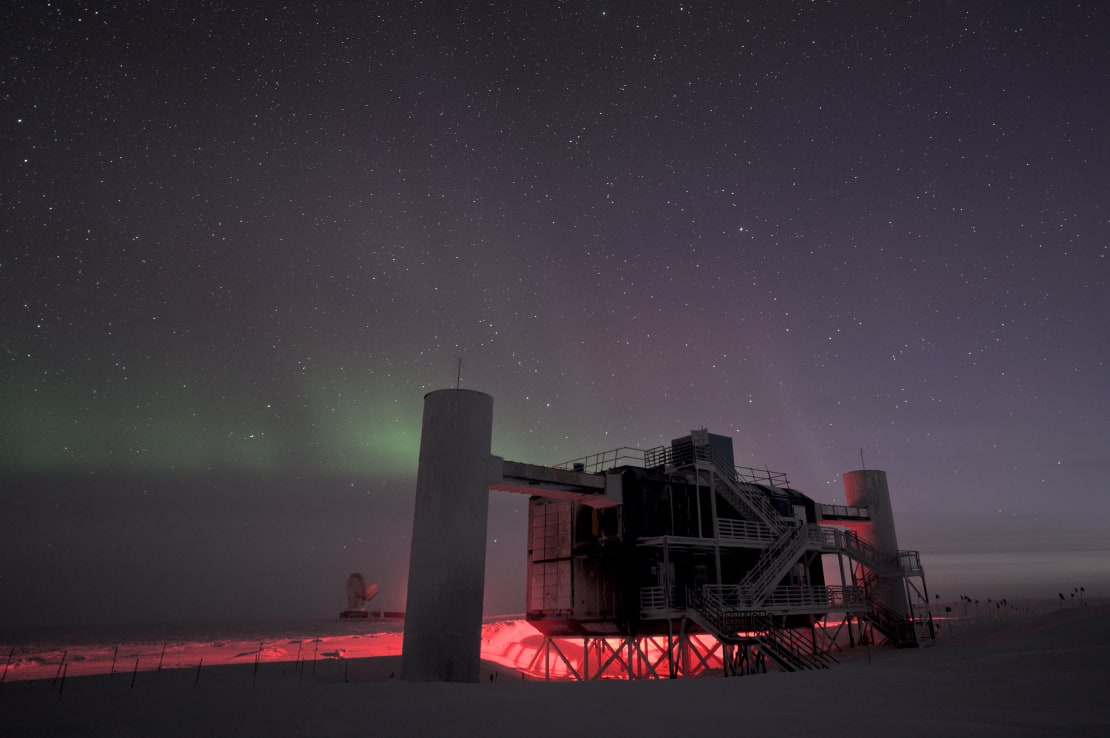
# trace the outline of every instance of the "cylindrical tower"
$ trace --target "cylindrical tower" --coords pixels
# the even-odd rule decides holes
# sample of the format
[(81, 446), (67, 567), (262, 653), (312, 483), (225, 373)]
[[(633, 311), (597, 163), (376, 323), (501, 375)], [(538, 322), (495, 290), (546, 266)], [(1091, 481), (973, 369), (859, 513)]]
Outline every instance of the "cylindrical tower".
[(871, 522), (860, 527), (858, 531), (861, 539), (882, 550), (892, 554), (898, 552), (898, 545), (885, 470), (859, 470), (843, 473), (846, 505), (851, 506), (868, 507)]
[[(892, 557), (896, 557), (899, 549), (886, 474), (883, 470), (859, 470), (843, 473), (846, 505), (850, 506), (867, 507), (871, 522), (853, 525), (860, 539)], [(905, 617), (910, 614), (903, 578), (880, 575), (872, 590), (872, 598)]]
[(493, 397), (473, 390), (449, 389), (430, 392), (425, 398), (411, 549), (401, 671), (401, 679), (408, 681), (478, 682), (479, 673), (492, 429)]

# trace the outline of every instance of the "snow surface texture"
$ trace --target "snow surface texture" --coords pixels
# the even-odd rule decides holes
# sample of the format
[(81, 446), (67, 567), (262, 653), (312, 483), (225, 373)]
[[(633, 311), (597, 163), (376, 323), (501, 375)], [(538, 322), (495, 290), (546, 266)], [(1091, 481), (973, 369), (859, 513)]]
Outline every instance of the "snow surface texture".
[(1065, 609), (997, 626), (953, 632), (929, 650), (860, 649), (831, 671), (663, 681), (552, 683), (525, 681), (509, 669), (488, 662), (479, 685), (403, 683), (388, 677), (399, 670), (399, 656), (348, 660), (340, 652), (311, 664), (280, 661), (254, 666), (253, 652), (243, 665), (166, 670), (159, 673), (121, 668), (116, 674), (54, 680), (49, 676), (31, 681), (17, 677), (0, 685), (0, 736), (102, 735), (106, 736), (267, 735), (294, 736), (659, 736), (956, 736), (1110, 736), (1110, 606)]

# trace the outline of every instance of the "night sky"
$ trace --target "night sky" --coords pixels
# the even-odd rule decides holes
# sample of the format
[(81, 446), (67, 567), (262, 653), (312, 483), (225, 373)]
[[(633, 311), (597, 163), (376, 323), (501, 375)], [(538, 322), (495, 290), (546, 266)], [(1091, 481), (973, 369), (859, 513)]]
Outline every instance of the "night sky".
[[(355, 570), (383, 587), (374, 605), (403, 608), (423, 394), (456, 383), (495, 396), (494, 453), (519, 461), (553, 463), (620, 446), (652, 447), (701, 427), (734, 437), (737, 464), (786, 471), (793, 486), (824, 502), (844, 502), (840, 474), (864, 464), (888, 471), (901, 546), (922, 549), (931, 589), (945, 597), (1048, 595), (1077, 586), (1110, 596), (1110, 213), (1110, 5), (1096, 0), (1061, 2), (413, 2), (385, 3), (7, 3), (0, 12), (0, 350), (0, 625), (335, 616), (345, 604), (344, 581)], [(524, 610), (525, 497), (492, 495), (487, 610)]]

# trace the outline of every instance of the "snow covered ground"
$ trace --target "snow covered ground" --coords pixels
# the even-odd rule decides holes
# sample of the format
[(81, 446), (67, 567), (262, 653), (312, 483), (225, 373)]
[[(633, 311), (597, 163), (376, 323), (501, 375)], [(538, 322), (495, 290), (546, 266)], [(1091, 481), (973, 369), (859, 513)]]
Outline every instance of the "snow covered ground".
[[(400, 635), (388, 626), (302, 624), (298, 627), (181, 632), (151, 631), (131, 639), (86, 636), (69, 643), (3, 643), (0, 660), (16, 650), (0, 690), (0, 736), (188, 736), (195, 735), (366, 736), (621, 736), (625, 735), (928, 736), (1110, 736), (1110, 605), (1068, 608), (1001, 621), (950, 623), (936, 647), (918, 650), (856, 649), (831, 671), (665, 681), (539, 682), (524, 680), (508, 665), (527, 655), (529, 634), (496, 624), (487, 630), (487, 669), (478, 685), (408, 684), (389, 678), (399, 671)], [(57, 674), (62, 652), (66, 654), (65, 680)], [(114, 675), (108, 674), (115, 647), (120, 642)]]

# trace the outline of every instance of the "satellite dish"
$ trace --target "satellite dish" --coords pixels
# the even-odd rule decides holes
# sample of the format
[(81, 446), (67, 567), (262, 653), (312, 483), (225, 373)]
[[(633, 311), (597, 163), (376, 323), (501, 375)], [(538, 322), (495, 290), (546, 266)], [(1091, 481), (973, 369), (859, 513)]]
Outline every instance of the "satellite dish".
[(379, 586), (375, 584), (367, 584), (360, 573), (353, 573), (347, 578), (346, 589), (348, 608), (340, 613), (340, 618), (367, 618), (368, 614), (364, 607), (365, 603), (377, 595), (380, 590)]

